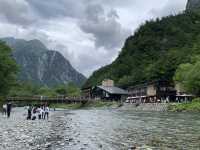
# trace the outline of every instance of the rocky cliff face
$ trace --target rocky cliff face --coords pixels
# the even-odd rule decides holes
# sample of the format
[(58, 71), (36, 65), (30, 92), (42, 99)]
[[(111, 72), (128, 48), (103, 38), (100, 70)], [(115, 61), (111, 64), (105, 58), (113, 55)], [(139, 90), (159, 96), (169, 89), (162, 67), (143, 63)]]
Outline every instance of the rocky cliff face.
[(186, 5), (186, 10), (192, 10), (200, 8), (200, 0), (188, 0), (187, 7)]
[(83, 75), (77, 72), (71, 65), (69, 61), (64, 58), (59, 52), (55, 51), (48, 50), (39, 40), (35, 40), (27, 41), (20, 39), (8, 38), (4, 38), (3, 41), (7, 41), (5, 42), (14, 50), (13, 55), (16, 60), (16, 61), (20, 67), (20, 72), (19, 79), (23, 81), (31, 81), (38, 84), (50, 86), (54, 86), (60, 84), (66, 84), (70, 82), (72, 82), (79, 86), (83, 84), (86, 79)]

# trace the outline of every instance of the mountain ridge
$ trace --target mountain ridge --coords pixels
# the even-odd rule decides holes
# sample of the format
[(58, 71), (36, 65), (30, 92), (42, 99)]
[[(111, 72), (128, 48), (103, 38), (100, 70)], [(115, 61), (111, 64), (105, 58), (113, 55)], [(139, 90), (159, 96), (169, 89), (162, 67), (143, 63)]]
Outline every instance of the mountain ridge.
[(30, 81), (37, 84), (47, 86), (55, 86), (61, 84), (66, 84), (70, 82), (72, 82), (77, 85), (80, 86), (84, 83), (86, 79), (85, 76), (80, 73), (75, 69), (73, 68), (71, 64), (60, 52), (53, 50), (51, 50), (47, 49), (45, 45), (40, 41), (36, 39), (31, 40), (27, 41), (23, 39), (16, 39), (12, 37), (7, 37), (9, 38), (1, 38), (0, 40), (5, 41), (13, 50), (13, 56), (20, 67), (20, 71), (19, 80), (24, 81)]

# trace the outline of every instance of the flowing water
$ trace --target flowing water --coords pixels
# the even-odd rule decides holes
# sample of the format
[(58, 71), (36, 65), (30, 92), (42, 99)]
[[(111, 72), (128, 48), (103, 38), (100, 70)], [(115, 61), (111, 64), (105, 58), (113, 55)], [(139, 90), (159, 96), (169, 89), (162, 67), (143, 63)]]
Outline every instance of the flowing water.
[(62, 120), (65, 121), (66, 125), (69, 129), (65, 131), (64, 135), (71, 137), (70, 141), (64, 149), (76, 150), (81, 149), (88, 149), (94, 150), (98, 149), (111, 150), (127, 150), (136, 147), (140, 149), (152, 149), (175, 150), (173, 149), (182, 150), (200, 150), (200, 113), (179, 113), (157, 112), (146, 112), (131, 110), (109, 109), (105, 109), (103, 110), (80, 110), (68, 111), (63, 114)]

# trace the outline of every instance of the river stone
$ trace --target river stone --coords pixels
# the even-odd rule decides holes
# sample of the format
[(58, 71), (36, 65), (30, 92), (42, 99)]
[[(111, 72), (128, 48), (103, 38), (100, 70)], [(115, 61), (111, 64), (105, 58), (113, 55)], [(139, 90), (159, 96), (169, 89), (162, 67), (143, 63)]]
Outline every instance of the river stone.
[(64, 146), (66, 144), (62, 143), (61, 142), (60, 146)]
[(46, 148), (51, 147), (51, 143), (46, 143), (45, 146)]

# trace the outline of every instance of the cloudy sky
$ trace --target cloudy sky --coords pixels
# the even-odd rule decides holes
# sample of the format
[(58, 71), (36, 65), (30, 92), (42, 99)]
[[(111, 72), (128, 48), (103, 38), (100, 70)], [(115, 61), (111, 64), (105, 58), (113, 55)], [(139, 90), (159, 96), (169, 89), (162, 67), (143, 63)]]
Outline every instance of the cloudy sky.
[(10, 37), (21, 38), (29, 40), (32, 39), (40, 39), (48, 48), (60, 51), (72, 64), (80, 72), (87, 76), (91, 75), (92, 72), (100, 67), (110, 63), (116, 58), (123, 45), (126, 38), (134, 33), (135, 29), (146, 20), (171, 14), (175, 14), (183, 11), (185, 7), (187, 0), (0, 0), (0, 37)]

